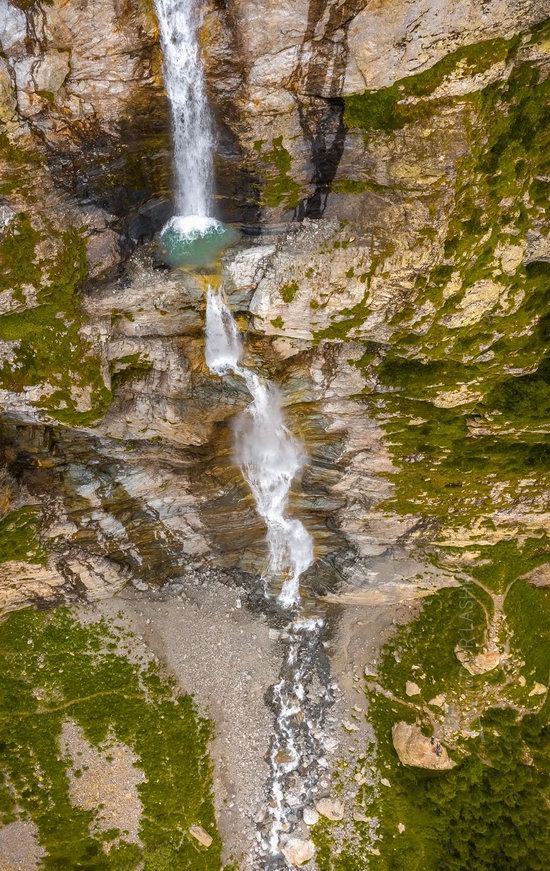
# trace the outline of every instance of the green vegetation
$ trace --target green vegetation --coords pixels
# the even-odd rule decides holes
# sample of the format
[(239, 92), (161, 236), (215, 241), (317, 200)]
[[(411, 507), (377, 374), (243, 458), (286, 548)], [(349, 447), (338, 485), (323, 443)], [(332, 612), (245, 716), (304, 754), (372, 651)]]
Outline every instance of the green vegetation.
[(26, 190), (27, 184), (27, 174), (26, 169), (34, 169), (44, 162), (43, 156), (36, 150), (28, 147), (24, 147), (20, 144), (14, 145), (4, 132), (0, 132), (0, 164), (1, 168), (0, 179), (0, 195), (8, 195), (14, 191)]
[(294, 299), (298, 291), (299, 287), (296, 281), (293, 281), (286, 284), (281, 287), (280, 292), (282, 298), (285, 303), (291, 303)]
[(267, 175), (267, 179), (262, 192), (262, 201), (265, 206), (272, 207), (283, 205), (291, 210), (297, 207), (301, 197), (300, 185), (290, 175), (292, 160), (290, 154), (283, 144), (283, 137), (279, 136), (272, 140), (272, 147), (270, 151), (262, 152), (262, 142), (255, 143), (255, 147), (270, 164), (275, 167), (275, 172)]
[[(0, 698), (0, 770), (3, 776), (0, 791), (0, 819), (4, 824), (21, 817), (35, 821), (45, 854), (43, 869), (73, 868), (160, 871), (207, 871), (221, 868), (219, 838), (216, 832), (211, 791), (211, 775), (207, 752), (210, 727), (197, 713), (190, 697), (178, 695), (174, 682), (162, 675), (154, 664), (135, 665), (122, 654), (128, 643), (127, 634), (102, 622), (81, 626), (66, 609), (44, 612), (28, 610), (11, 615), (0, 626), (2, 694)], [(143, 848), (124, 839), (124, 832), (93, 833), (94, 813), (77, 808), (70, 802), (68, 775), (70, 761), (61, 754), (59, 742), (64, 719), (69, 718), (78, 724), (91, 744), (99, 749), (108, 738), (122, 742), (132, 749), (147, 779), (137, 787), (143, 807), (140, 832)], [(213, 846), (204, 850), (187, 832), (191, 824), (199, 824), (214, 836)]]
[[(13, 362), (5, 362), (0, 370), (0, 384), (8, 390), (21, 391), (27, 387), (42, 385), (45, 391), (36, 404), (64, 423), (84, 425), (94, 422), (103, 413), (110, 400), (110, 392), (104, 384), (100, 362), (89, 343), (80, 333), (83, 324), (80, 306), (79, 289), (87, 273), (85, 241), (77, 229), (59, 233), (50, 225), (51, 236), (33, 229), (27, 215), (19, 215), (0, 242), (0, 290), (12, 289), (14, 299), (23, 303), (26, 286), (35, 291), (37, 304), (25, 309), (12, 311), (0, 317), (0, 340), (14, 342)], [(55, 246), (55, 252), (44, 258), (38, 251), (39, 243)]]
[[(535, 64), (517, 62), (506, 81), (495, 83), (468, 98), (470, 150), (460, 163), (442, 259), (429, 271), (418, 276), (409, 301), (393, 319), (391, 347), (382, 355), (367, 354), (361, 364), (380, 388), (366, 396), (371, 413), (382, 414), (396, 473), (391, 476), (396, 488), (387, 506), (398, 513), (433, 517), (444, 527), (487, 525), (496, 512), (510, 510), (521, 501), (539, 507), (550, 482), (550, 447), (546, 428), (550, 406), (550, 364), (547, 356), (550, 336), (550, 267), (542, 259), (524, 263), (523, 251), (528, 227), (544, 219), (545, 201), (540, 180), (546, 177), (550, 132), (548, 100), (550, 85)], [(319, 337), (346, 337), (365, 319), (361, 305)], [(480, 288), (488, 287), (495, 300), (483, 310), (469, 302)], [(507, 59), (513, 61), (518, 44), (516, 39), (506, 47)], [(546, 32), (541, 27), (523, 40), (540, 41)], [(428, 86), (423, 78), (415, 87), (417, 95)], [(505, 46), (498, 41), (492, 48), (504, 51)], [(444, 69), (436, 64), (434, 75)]]
[(113, 392), (122, 385), (151, 371), (152, 367), (152, 363), (137, 352), (117, 359), (113, 365), (114, 370), (111, 375), (111, 384)]
[[(419, 519), (425, 557), (457, 577), (462, 586), (429, 596), (417, 618), (398, 629), (382, 653), (376, 678), (368, 682), (368, 718), (376, 733), (376, 750), (370, 749), (361, 764), (374, 775), (375, 785), (361, 787), (357, 803), (379, 826), (354, 822), (355, 834), (340, 847), (342, 833), (326, 822), (314, 829), (321, 871), (444, 869), (485, 871), (543, 869), (550, 846), (550, 832), (544, 810), (549, 788), (548, 701), (533, 690), (535, 680), (547, 687), (550, 662), (548, 635), (549, 590), (532, 586), (524, 577), (548, 561), (549, 541), (543, 520), (550, 477), (548, 426), (550, 403), (549, 325), (550, 269), (543, 260), (525, 259), (527, 231), (545, 221), (548, 198), (549, 82), (520, 47), (544, 39), (548, 26), (508, 42), (498, 40), (458, 51), (425, 72), (383, 90), (346, 99), (346, 123), (365, 130), (365, 137), (406, 136), (406, 128), (459, 101), (470, 149), (459, 163), (446, 240), (432, 268), (417, 275), (413, 289), (391, 322), (393, 333), (387, 347), (368, 347), (359, 365), (369, 377), (364, 396), (368, 413), (382, 421), (394, 469), (392, 494), (382, 508)], [(391, 741), (391, 725), (400, 720), (417, 723), (425, 735), (446, 733), (446, 743), (457, 767), (444, 773), (401, 765)], [(483, 71), (499, 60), (513, 64), (509, 77), (463, 97), (433, 99), (433, 91), (451, 74), (461, 76)], [(486, 674), (469, 674), (455, 654), (458, 647), (475, 656), (494, 637), (511, 653)], [(318, 337), (349, 339), (365, 321), (365, 301)], [(407, 697), (405, 681), (416, 681), (420, 695)], [(430, 702), (443, 694), (449, 709)], [(383, 276), (384, 258), (374, 268)]]
[[(384, 793), (379, 806), (381, 817), (379, 857), (371, 857), (368, 868), (401, 871), (447, 868), (451, 871), (513, 869), (544, 869), (550, 844), (550, 829), (544, 803), (548, 787), (549, 738), (547, 710), (521, 719), (511, 710), (493, 710), (480, 720), (481, 737), (464, 742), (463, 751), (468, 755), (453, 771), (443, 773), (429, 772), (398, 765), (393, 768), (391, 789)], [(361, 868), (367, 866), (347, 864), (345, 851), (338, 864), (321, 868)], [(398, 823), (406, 825), (404, 832), (398, 833)], [(537, 759), (532, 765), (527, 760), (529, 755)]]
[[(427, 599), (419, 615), (410, 623), (399, 628), (383, 650), (375, 680), (368, 681), (368, 718), (376, 732), (376, 756), (360, 759), (359, 768), (374, 766), (390, 786), (364, 784), (356, 800), (368, 817), (378, 819), (375, 836), (367, 823), (355, 822), (355, 834), (338, 850), (332, 824), (324, 822), (314, 829), (320, 871), (360, 871), (367, 868), (402, 871), (447, 868), (459, 871), (474, 868), (484, 871), (544, 869), (550, 844), (550, 827), (544, 804), (548, 801), (550, 750), (549, 702), (543, 697), (528, 695), (535, 680), (547, 682), (550, 665), (549, 623), (550, 591), (531, 586), (519, 576), (545, 560), (540, 540), (530, 540), (522, 546), (510, 541), (479, 549), (476, 560), (470, 561), (472, 577), (506, 595), (504, 608), (513, 657), (486, 675), (468, 675), (454, 653), (457, 646), (480, 649), (488, 623), (494, 615), (491, 599), (475, 581), (460, 588), (442, 590)], [(429, 700), (442, 693), (454, 715), (464, 718), (450, 751), (457, 765), (452, 771), (438, 772), (400, 765), (392, 743), (391, 726), (399, 720), (419, 723), (425, 735), (433, 734), (435, 722), (444, 722), (443, 710)], [(405, 692), (405, 681), (416, 681), (421, 694), (409, 699)]]
[(8, 561), (21, 561), (39, 564), (45, 564), (47, 555), (42, 547), (38, 536), (40, 512), (39, 506), (24, 506), (9, 513), (0, 520), (0, 563)]
[(426, 106), (420, 109), (417, 103), (402, 103), (413, 98), (420, 100), (430, 100), (434, 91), (451, 75), (463, 77), (470, 75), (483, 73), (495, 64), (504, 62), (515, 49), (521, 40), (515, 36), (512, 40), (496, 39), (465, 46), (447, 55), (434, 65), (423, 72), (397, 81), (391, 86), (377, 90), (368, 90), (361, 94), (351, 95), (345, 99), (345, 121), (347, 126), (366, 129), (396, 130), (417, 119), (421, 115), (435, 111), (433, 106)]

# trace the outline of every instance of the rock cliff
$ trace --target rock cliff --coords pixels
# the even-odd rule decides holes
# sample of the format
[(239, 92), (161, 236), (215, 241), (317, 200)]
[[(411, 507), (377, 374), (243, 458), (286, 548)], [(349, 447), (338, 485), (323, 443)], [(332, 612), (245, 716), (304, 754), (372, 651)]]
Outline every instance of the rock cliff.
[[(109, 597), (129, 583), (146, 589), (215, 566), (255, 592), (265, 557), (264, 530), (232, 457), (231, 419), (249, 400), (238, 379), (213, 377), (203, 362), (204, 287), (220, 280), (246, 338), (247, 361), (280, 385), (290, 426), (304, 441), (310, 458), (293, 503), (315, 538), (316, 562), (303, 579), (305, 589), (333, 603), (407, 600), (438, 591), (411, 629), (401, 629), (381, 658), (379, 682), (368, 690), (380, 754), (353, 773), (357, 802), (378, 801), (388, 844), (403, 811), (416, 813), (404, 794), (447, 808), (455, 799), (398, 768), (392, 802), (363, 767), (392, 765), (391, 726), (397, 722), (432, 754), (429, 733), (443, 735), (451, 756), (475, 759), (476, 717), (489, 729), (489, 756), (498, 768), (492, 725), (516, 748), (531, 739), (507, 715), (538, 716), (540, 698), (527, 696), (533, 680), (547, 681), (534, 642), (545, 592), (548, 526), (549, 304), (548, 180), (550, 48), (548, 0), (212, 0), (206, 3), (201, 38), (208, 90), (217, 123), (217, 199), (219, 214), (243, 231), (213, 271), (167, 270), (152, 238), (170, 212), (169, 122), (154, 9), (150, 0), (0, 0), (0, 452), (0, 513), (0, 607)], [(458, 614), (464, 588), (474, 613), (472, 650), (464, 655)], [(464, 666), (490, 654), (499, 667), (484, 689), (485, 674)], [(363, 854), (377, 850), (370, 822), (357, 812)], [(349, 862), (354, 856), (348, 819), (335, 838)], [(466, 793), (480, 772), (470, 762), (455, 767)], [(319, 856), (331, 839), (322, 821), (314, 836)], [(411, 677), (421, 682), (418, 699), (404, 699)], [(477, 853), (460, 867), (484, 867)], [(391, 847), (387, 867), (398, 867), (397, 848)], [(409, 851), (419, 845), (398, 829)], [(456, 766), (445, 749), (444, 769)]]

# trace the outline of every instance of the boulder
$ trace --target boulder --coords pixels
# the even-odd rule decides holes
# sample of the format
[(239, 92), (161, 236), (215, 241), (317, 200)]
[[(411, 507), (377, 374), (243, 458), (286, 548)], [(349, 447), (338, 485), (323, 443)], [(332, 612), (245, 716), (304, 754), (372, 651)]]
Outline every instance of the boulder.
[(316, 809), (309, 807), (305, 807), (303, 813), (303, 819), (306, 825), (313, 826), (317, 824), (319, 820), (319, 814)]
[(448, 770), (454, 768), (456, 763), (449, 758), (447, 750), (436, 737), (427, 737), (423, 735), (418, 725), (401, 721), (392, 726), (392, 741), (400, 761), (404, 765), (436, 770)]
[(535, 682), (534, 686), (529, 693), (529, 697), (543, 695), (547, 692), (547, 688), (545, 685), (538, 682)]
[(290, 838), (281, 851), (284, 857), (291, 865), (299, 867), (307, 863), (315, 857), (315, 846), (311, 840), (304, 840), (297, 838)]
[(406, 695), (410, 697), (413, 696), (419, 695), (421, 691), (419, 686), (415, 682), (407, 681), (405, 689)]
[(493, 670), (501, 664), (503, 657), (502, 653), (498, 650), (486, 650), (474, 655), (471, 653), (457, 646), (455, 652), (457, 657), (464, 667), (470, 674), (475, 675), (484, 674)]
[(343, 820), (345, 808), (343, 801), (338, 799), (322, 798), (316, 804), (316, 808), (319, 814), (332, 821), (338, 821)]
[(213, 839), (208, 832), (207, 832), (199, 825), (194, 824), (189, 828), (189, 832), (192, 837), (199, 843), (203, 846), (207, 848), (213, 843)]

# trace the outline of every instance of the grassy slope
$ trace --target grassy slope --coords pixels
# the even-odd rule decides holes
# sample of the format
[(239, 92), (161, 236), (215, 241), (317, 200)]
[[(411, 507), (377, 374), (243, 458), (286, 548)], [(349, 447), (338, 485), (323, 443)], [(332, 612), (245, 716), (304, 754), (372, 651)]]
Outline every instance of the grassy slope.
[[(220, 869), (220, 846), (215, 824), (208, 753), (210, 724), (198, 715), (190, 696), (179, 695), (173, 683), (153, 665), (133, 665), (119, 650), (129, 647), (130, 637), (103, 622), (81, 626), (66, 609), (45, 612), (23, 611), (12, 615), (0, 625), (0, 647), (2, 652), (0, 709), (1, 759), (0, 819), (4, 824), (20, 817), (32, 819), (38, 827), (40, 841), (46, 852), (43, 868), (129, 869), (143, 867), (149, 871)], [(114, 842), (107, 853), (100, 836), (89, 833), (93, 815), (70, 804), (67, 775), (69, 761), (60, 755), (59, 742), (63, 719), (69, 717), (82, 727), (88, 740), (97, 748), (110, 735), (132, 748), (147, 779), (138, 787), (143, 807), (140, 834), (144, 850), (126, 842), (123, 833), (111, 831), (104, 841)], [(196, 822), (214, 835), (214, 844), (206, 850), (196, 844), (187, 831)]]

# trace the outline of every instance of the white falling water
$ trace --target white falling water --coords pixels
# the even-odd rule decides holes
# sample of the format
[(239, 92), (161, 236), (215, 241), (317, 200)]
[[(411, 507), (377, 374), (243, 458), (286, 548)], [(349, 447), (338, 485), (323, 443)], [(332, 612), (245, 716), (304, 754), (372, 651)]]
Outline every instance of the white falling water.
[(209, 289), (207, 301), (206, 328), (206, 362), (212, 372), (222, 375), (231, 370), (243, 379), (252, 397), (252, 402), (237, 421), (235, 428), (235, 452), (237, 461), (253, 494), (258, 512), (266, 523), (269, 558), (267, 578), (285, 578), (279, 599), (282, 607), (291, 607), (299, 601), (299, 578), (313, 561), (313, 545), (311, 537), (299, 519), (288, 517), (288, 497), (293, 480), (303, 465), (304, 457), (301, 447), (285, 425), (279, 393), (276, 388), (240, 364), (242, 348), (237, 328), (230, 312), (221, 296)]
[(197, 33), (201, 0), (155, 0), (164, 58), (164, 73), (166, 89), (171, 109), (174, 142), (175, 196), (176, 215), (166, 225), (182, 236), (203, 235), (220, 223), (209, 217), (212, 193), (214, 136), (205, 87), (204, 76)]

